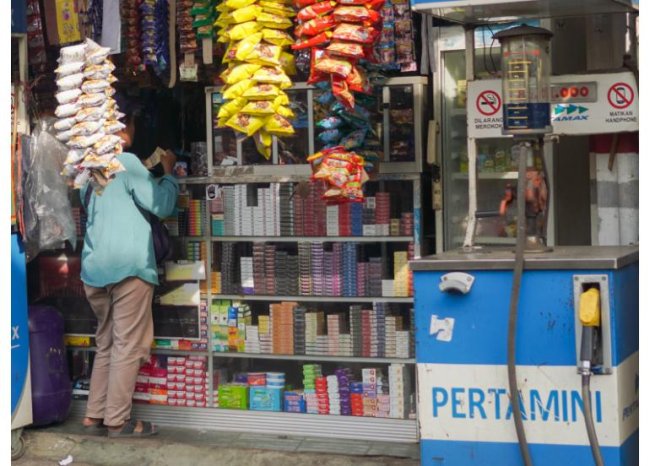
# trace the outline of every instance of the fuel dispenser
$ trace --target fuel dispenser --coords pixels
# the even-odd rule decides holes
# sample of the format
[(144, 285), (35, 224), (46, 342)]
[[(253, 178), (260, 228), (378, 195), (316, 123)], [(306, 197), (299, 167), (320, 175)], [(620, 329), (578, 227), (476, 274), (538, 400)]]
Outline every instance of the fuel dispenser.
[[(638, 246), (580, 246), (547, 248), (538, 222), (529, 222), (531, 197), (526, 195), (527, 173), (534, 146), (544, 144), (543, 135), (615, 133), (621, 131), (638, 131), (638, 106), (633, 96), (639, 94), (632, 73), (612, 73), (550, 77), (547, 46), (552, 34), (544, 29), (521, 26), (494, 35), (502, 42), (502, 81), (468, 83), (468, 103), (487, 88), (503, 101), (502, 134), (514, 135), (519, 168), (517, 184), (517, 248), (475, 248), (472, 241), (474, 226), (470, 220), (464, 248), (413, 261), (416, 327), (416, 354), (422, 465), (456, 466), (585, 465), (631, 466), (639, 464), (638, 325)], [(584, 118), (557, 118), (572, 104)], [(627, 110), (624, 120), (619, 118), (617, 97), (624, 100)], [(470, 171), (476, 166), (470, 155)]]

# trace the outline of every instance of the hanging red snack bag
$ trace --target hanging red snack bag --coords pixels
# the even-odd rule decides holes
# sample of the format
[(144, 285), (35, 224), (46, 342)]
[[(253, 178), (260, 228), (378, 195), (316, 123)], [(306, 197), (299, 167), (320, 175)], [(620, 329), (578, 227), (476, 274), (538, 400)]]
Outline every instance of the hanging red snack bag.
[(291, 46), (293, 50), (299, 50), (309, 48), (322, 46), (330, 41), (332, 35), (332, 31), (326, 31), (312, 37), (307, 40), (300, 41)]
[(317, 60), (321, 59), (325, 54), (323, 50), (317, 48), (311, 49), (310, 68), (310, 74), (308, 80), (308, 84), (314, 84), (320, 82), (329, 80), (329, 76), (326, 74), (317, 70), (316, 65)]
[(301, 9), (305, 7), (313, 4), (317, 2), (317, 0), (294, 0), (294, 6), (299, 9)]
[(334, 74), (346, 78), (350, 73), (352, 69), (352, 64), (348, 61), (342, 58), (331, 57), (324, 55), (323, 57), (316, 60), (315, 69), (317, 71), (328, 74)]
[(367, 27), (358, 24), (342, 23), (335, 28), (333, 34), (333, 38), (339, 40), (356, 42), (364, 44), (369, 44), (373, 43), (378, 35), (378, 31), (371, 27)]
[(376, 21), (376, 15), (371, 15), (370, 11), (364, 6), (341, 6), (336, 8), (333, 14), (335, 19), (339, 22), (345, 22), (360, 23), (366, 21), (371, 21), (371, 18), (375, 18)]
[[(327, 16), (315, 18), (303, 24), (302, 27), (296, 28), (296, 34), (301, 35), (314, 36), (322, 32), (332, 28), (336, 26), (337, 24), (332, 15)], [(298, 29), (300, 29), (300, 34), (298, 34)]]
[(355, 104), (355, 100), (353, 94), (351, 93), (348, 85), (344, 79), (337, 76), (332, 75), (331, 82), (332, 87), (332, 91), (337, 100), (345, 105), (349, 109), (353, 109)]
[(301, 9), (297, 15), (297, 19), (304, 22), (326, 14), (332, 11), (336, 7), (337, 3), (334, 1), (323, 1), (318, 3), (313, 4)]
[[(370, 9), (377, 11), (380, 11), (383, 7), (384, 6), (385, 0), (369, 0), (365, 5)], [(345, 2), (341, 2), (342, 4)]]
[(369, 80), (363, 69), (357, 66), (353, 66), (350, 74), (346, 77), (346, 82), (350, 90), (356, 92), (371, 94), (372, 92)]
[(363, 46), (359, 44), (347, 42), (333, 42), (325, 49), (329, 54), (358, 59), (363, 58), (365, 55)]

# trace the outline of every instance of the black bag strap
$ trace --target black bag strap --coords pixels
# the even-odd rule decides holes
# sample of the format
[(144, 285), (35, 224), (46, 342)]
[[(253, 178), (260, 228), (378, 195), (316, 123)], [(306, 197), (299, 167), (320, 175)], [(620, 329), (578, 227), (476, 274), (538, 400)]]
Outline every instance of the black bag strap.
[(89, 204), (91, 198), (93, 189), (92, 186), (87, 186), (85, 194), (82, 205), (84, 209), (87, 213)]

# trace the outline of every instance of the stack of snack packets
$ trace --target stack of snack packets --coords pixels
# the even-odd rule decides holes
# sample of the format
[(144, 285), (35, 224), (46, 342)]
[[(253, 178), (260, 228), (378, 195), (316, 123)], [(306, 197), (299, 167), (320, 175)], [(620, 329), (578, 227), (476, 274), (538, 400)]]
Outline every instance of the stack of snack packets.
[(295, 74), (295, 62), (292, 54), (284, 49), (294, 44), (293, 37), (285, 31), (293, 26), (291, 18), (296, 15), (293, 7), (284, 0), (226, 0), (215, 7), (219, 15), (214, 24), (221, 29), (217, 33), (218, 41), (229, 44), (222, 62), (228, 66), (219, 76), (224, 83), (223, 96), (227, 102), (221, 107), (217, 116), (218, 126), (227, 126), (245, 135), (254, 137), (258, 151), (268, 159), (271, 155), (272, 136), (288, 136), (295, 133), (289, 120), (295, 117), (289, 106), (289, 99), (284, 90), (293, 85), (288, 75)]
[(70, 150), (65, 161), (62, 174), (73, 180), (74, 188), (81, 188), (90, 180), (97, 189), (105, 186), (116, 173), (125, 169), (115, 156), (122, 152), (122, 140), (116, 133), (125, 128), (124, 124), (119, 121), (124, 115), (119, 112), (113, 96), (115, 91), (112, 85), (116, 80), (112, 73), (115, 67), (108, 58), (110, 48), (100, 46), (87, 38), (84, 43), (62, 48), (60, 52), (59, 65), (56, 70), (58, 91), (56, 95), (58, 105), (54, 113), (58, 118), (54, 125), (57, 139), (67, 145)]

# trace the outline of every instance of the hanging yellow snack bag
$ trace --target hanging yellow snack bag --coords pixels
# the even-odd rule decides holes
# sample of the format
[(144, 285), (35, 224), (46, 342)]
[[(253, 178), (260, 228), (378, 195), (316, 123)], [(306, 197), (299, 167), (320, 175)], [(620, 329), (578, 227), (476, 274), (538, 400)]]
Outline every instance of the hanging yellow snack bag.
[(240, 42), (236, 42), (232, 41), (229, 45), (224, 54), (223, 59), (223, 63), (229, 63), (234, 60), (236, 60), (236, 54), (238, 49), (239, 43)]
[(290, 102), (287, 94), (283, 92), (279, 95), (279, 96), (274, 99), (274, 106), (278, 107), (284, 105), (289, 105)]
[(249, 79), (246, 79), (228, 87), (223, 93), (223, 99), (229, 100), (237, 98), (242, 96), (253, 86), (253, 82)]
[(251, 78), (261, 67), (261, 65), (243, 63), (232, 67), (234, 68), (229, 68), (230, 72), (225, 82), (228, 84), (236, 84), (237, 82)]
[(253, 20), (263, 11), (262, 7), (255, 4), (248, 5), (249, 6), (232, 11), (232, 17), (235, 23), (242, 23)]
[(288, 52), (282, 52), (280, 56), (280, 65), (289, 76), (294, 76), (297, 72), (295, 62), (295, 58), (293, 54)]
[(242, 61), (246, 60), (248, 56), (252, 53), (255, 48), (260, 42), (262, 39), (262, 33), (258, 32), (247, 37), (243, 39), (238, 43), (236, 53), (235, 51), (235, 56), (237, 60)]
[(293, 23), (290, 19), (274, 14), (263, 12), (257, 18), (257, 22), (261, 24), (262, 26), (274, 29), (286, 29), (292, 27)]
[(264, 126), (265, 120), (266, 119), (258, 117), (241, 113), (238, 113), (229, 119), (226, 124), (227, 126), (232, 128), (235, 130), (245, 134), (248, 136), (251, 136)]
[(291, 7), (283, 5), (283, 4), (265, 0), (259, 1), (259, 4), (264, 10), (266, 12), (280, 16), (284, 17), (289, 18), (296, 16), (295, 10)]
[(227, 12), (231, 10), (227, 5), (226, 2), (221, 2), (215, 7), (215, 11), (220, 12), (220, 13)]
[(276, 109), (276, 113), (281, 116), (288, 119), (292, 119), (296, 117), (293, 111), (289, 107), (285, 106), (278, 106)]
[(281, 89), (285, 89), (291, 87), (292, 83), (291, 81), (283, 70), (279, 68), (269, 67), (262, 67), (254, 73), (251, 79), (257, 83), (268, 83), (278, 85)]
[(250, 100), (275, 100), (278, 95), (280, 95), (280, 90), (277, 86), (270, 84), (258, 84), (250, 87), (241, 95)]
[(229, 9), (233, 10), (240, 9), (255, 3), (257, 1), (255, 0), (226, 0), (225, 4)]
[(281, 136), (286, 135), (293, 135), (295, 131), (294, 130), (290, 122), (285, 118), (278, 114), (274, 114), (266, 119), (264, 126), (265, 130), (269, 133), (275, 135)]
[(239, 112), (247, 103), (247, 99), (240, 97), (229, 101), (221, 106), (217, 115), (218, 119), (226, 118), (226, 119)]
[(272, 136), (262, 129), (253, 136), (258, 152), (264, 156), (268, 160), (271, 156)]
[(292, 36), (286, 32), (278, 29), (270, 29), (266, 28), (262, 30), (263, 38), (265, 41), (278, 46), (286, 46), (294, 44), (294, 40)]
[(259, 100), (255, 101), (250, 101), (241, 109), (241, 113), (246, 114), (265, 117), (275, 113), (275, 109), (272, 101), (266, 100)]
[(251, 35), (256, 33), (262, 29), (263, 25), (258, 22), (260, 21), (249, 21), (233, 26), (227, 30), (228, 36), (231, 40), (241, 40), (250, 36)]
[[(280, 57), (282, 50), (280, 47), (259, 42), (255, 45), (250, 53), (246, 55), (245, 60), (251, 63), (258, 63), (263, 65), (278, 66), (280, 65)], [(238, 53), (238, 60), (239, 58), (239, 51)]]

